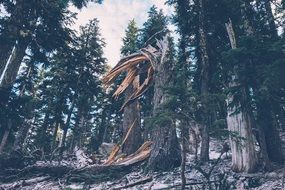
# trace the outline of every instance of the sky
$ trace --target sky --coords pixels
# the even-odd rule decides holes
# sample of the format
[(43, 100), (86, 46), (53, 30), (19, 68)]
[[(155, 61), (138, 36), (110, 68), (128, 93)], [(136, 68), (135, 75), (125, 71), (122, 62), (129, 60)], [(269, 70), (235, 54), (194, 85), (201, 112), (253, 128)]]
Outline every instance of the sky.
[[(104, 55), (108, 60), (109, 65), (113, 66), (119, 61), (120, 57), (120, 49), (122, 45), (122, 38), (124, 37), (125, 31), (130, 20), (134, 19), (140, 28), (147, 19), (147, 13), (150, 7), (154, 5), (163, 10), (164, 14), (170, 16), (173, 12), (173, 8), (168, 6), (169, 5), (164, 5), (165, 0), (103, 0), (102, 4), (89, 3), (87, 7), (79, 10), (71, 6), (71, 11), (78, 13), (77, 17), (78, 19), (73, 26), (74, 29), (78, 30), (80, 25), (85, 25), (90, 19), (97, 18), (99, 21), (99, 26), (101, 30), (101, 36), (105, 39), (106, 45), (104, 51)], [(170, 26), (170, 30), (174, 30), (174, 26)]]

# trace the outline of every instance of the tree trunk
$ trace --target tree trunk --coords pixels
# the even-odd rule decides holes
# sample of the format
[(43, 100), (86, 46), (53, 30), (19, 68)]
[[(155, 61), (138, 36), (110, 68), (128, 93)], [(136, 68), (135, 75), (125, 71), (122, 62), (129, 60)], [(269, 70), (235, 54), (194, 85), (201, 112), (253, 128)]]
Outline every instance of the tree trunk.
[[(139, 104), (138, 100), (136, 100), (124, 108), (123, 123), (123, 138), (125, 137), (130, 127), (133, 126), (133, 127), (129, 135), (122, 148), (122, 152), (126, 154), (127, 155), (129, 155), (135, 152), (140, 146), (142, 142), (142, 138), (140, 124), (140, 115)], [(139, 85), (138, 76), (134, 81), (132, 85), (127, 88), (125, 97), (126, 101), (134, 91)]]
[(165, 111), (161, 109), (162, 107), (167, 101), (169, 97), (162, 88), (169, 86), (171, 82), (171, 72), (169, 63), (162, 59), (157, 65), (155, 69), (156, 71), (154, 81), (155, 83), (154, 88), (153, 105), (154, 103), (153, 118), (159, 118), (159, 123), (154, 123), (151, 130), (150, 135), (151, 133), (151, 139), (153, 143), (152, 147), (152, 151), (149, 159), (147, 169), (154, 171), (163, 171), (171, 169), (180, 166), (181, 162), (181, 156), (180, 152), (181, 152), (176, 133), (175, 123), (172, 119), (163, 115), (162, 112)]
[(94, 146), (94, 151), (98, 153), (99, 149), (99, 148), (104, 141), (105, 139), (104, 140), (106, 133), (106, 127), (107, 129), (106, 122), (106, 111), (104, 107), (103, 109), (102, 116), (100, 126), (99, 124), (98, 128), (99, 126), (98, 131), (96, 135), (93, 140), (93, 143), (92, 143)]
[(47, 152), (49, 148), (47, 148), (51, 146), (49, 144), (48, 147), (46, 142), (48, 141), (47, 136), (47, 132), (50, 115), (50, 113), (47, 109), (47, 112), (46, 112), (44, 117), (42, 126), (40, 130), (39, 129), (39, 134), (37, 139), (38, 139), (37, 141), (41, 149), (45, 152)]
[(201, 138), (200, 140), (200, 133), (198, 124), (196, 124), (194, 123), (189, 130), (189, 143), (190, 153), (194, 154), (195, 158), (195, 160), (198, 160), (198, 150)]
[(16, 80), (17, 74), (20, 68), (20, 66), (25, 55), (25, 53), (29, 43), (27, 39), (21, 39), (16, 43), (15, 48), (7, 66), (7, 69), (0, 84), (0, 87), (4, 88), (8, 88), (12, 86)]
[(268, 157), (270, 161), (275, 162), (282, 164), (284, 159), (283, 154), (281, 141), (278, 130), (277, 131), (276, 125), (274, 125), (272, 112), (271, 111), (271, 106), (269, 102), (267, 101), (262, 101), (257, 103), (257, 118), (259, 126), (263, 132), (265, 137), (266, 150), (267, 150)]
[[(20, 150), (22, 149), (26, 139), (28, 135), (28, 133), (34, 120), (34, 114), (31, 112), (35, 111), (33, 109), (33, 105), (29, 102), (25, 105), (27, 113), (29, 113), (29, 117), (31, 118), (26, 118), (23, 123), (19, 130), (15, 140), (13, 149), (16, 150)], [(26, 87), (26, 84), (24, 84), (20, 92), (19, 97), (21, 97), (24, 95)], [(31, 67), (28, 68), (27, 78), (30, 76), (31, 72)]]
[[(235, 113), (237, 108), (233, 107), (234, 108), (228, 108), (228, 113), (227, 120), (228, 130), (233, 134), (230, 137), (230, 142), (232, 154), (232, 167), (233, 171), (238, 172), (254, 172), (256, 168), (257, 162), (257, 158), (254, 146), (254, 142), (252, 130), (252, 124), (253, 120), (251, 115), (245, 111), (240, 111), (239, 113)], [(228, 96), (227, 101), (228, 105), (232, 101), (232, 97)]]
[(9, 58), (8, 59), (7, 55), (11, 55), (11, 53), (12, 55), (13, 45), (9, 45), (11, 46), (4, 44), (3, 45), (1, 41), (0, 44), (1, 42), (0, 48), (1, 46), (0, 50), (1, 48), (0, 55), (0, 79), (2, 76), (2, 74), (6, 66), (7, 62)]
[[(79, 118), (75, 125), (74, 134), (73, 133), (72, 147), (71, 145), (72, 150), (77, 146), (79, 148), (83, 147), (82, 146), (82, 137), (83, 129), (85, 121), (85, 119), (83, 115), (81, 113), (78, 113), (78, 116)], [(80, 110), (78, 111), (80, 112)]]
[(28, 133), (34, 120), (34, 117), (33, 119), (29, 119), (23, 123), (23, 124), (20, 128), (18, 132), (18, 134), (15, 140), (13, 149), (16, 150), (22, 150), (23, 147), (25, 143), (26, 139), (28, 135)]
[(203, 161), (208, 161), (209, 159), (209, 126), (210, 124), (209, 115), (210, 114), (205, 111), (209, 109), (206, 104), (209, 94), (209, 58), (207, 50), (207, 41), (205, 21), (204, 6), (204, 0), (200, 0), (198, 1), (199, 11), (199, 42), (201, 65), (201, 94), (203, 106), (202, 120), (201, 125), (202, 123), (202, 128), (201, 139), (202, 137), (201, 147), (200, 160)]
[(59, 120), (58, 122), (57, 120), (55, 126), (53, 133), (52, 144), (52, 150), (54, 150), (57, 146), (57, 137), (58, 131), (60, 124)]
[(256, 2), (260, 9), (265, 9), (259, 11), (264, 12), (266, 21), (264, 22), (269, 25), (268, 26), (270, 34), (269, 34), (273, 39), (277, 39), (278, 37), (277, 26), (276, 28), (275, 19), (272, 10), (270, 0), (257, 0), (257, 2)]
[(187, 139), (185, 139), (189, 136), (186, 134), (188, 134), (186, 126), (186, 123), (184, 122), (182, 123), (181, 134), (181, 142), (182, 146), (180, 147), (182, 147), (181, 154), (182, 159), (181, 164), (181, 190), (185, 190), (186, 182), (185, 172), (186, 160), (186, 147)]
[(63, 134), (60, 145), (60, 155), (62, 155), (65, 147), (65, 143), (67, 135), (67, 134), (69, 127), (71, 119), (72, 114), (75, 106), (75, 102), (73, 99), (72, 104), (67, 117), (66, 122), (63, 129)]
[(3, 135), (2, 140), (0, 146), (0, 154), (2, 153), (4, 149), (8, 139), (12, 125), (12, 123), (10, 119), (8, 121), (8, 125)]
[[(250, 111), (243, 109), (237, 112), (237, 108), (241, 105), (230, 107), (229, 105), (233, 100), (233, 95), (229, 94), (226, 100), (228, 109), (227, 118), (227, 122), (228, 130), (232, 133), (230, 136), (230, 143), (232, 154), (232, 167), (233, 171), (238, 172), (251, 172), (255, 171), (257, 164), (257, 156), (255, 151), (253, 135), (252, 128), (254, 120), (253, 121), (253, 116)], [(230, 40), (232, 49), (237, 49), (235, 36), (231, 21), (226, 25), (227, 30)], [(229, 88), (235, 87), (239, 85), (236, 81), (238, 79), (238, 75), (236, 71), (237, 68), (235, 66), (233, 75), (232, 80), (229, 84)], [(242, 93), (242, 98), (241, 102), (245, 102), (249, 101), (247, 97), (248, 97), (248, 93), (243, 86)]]

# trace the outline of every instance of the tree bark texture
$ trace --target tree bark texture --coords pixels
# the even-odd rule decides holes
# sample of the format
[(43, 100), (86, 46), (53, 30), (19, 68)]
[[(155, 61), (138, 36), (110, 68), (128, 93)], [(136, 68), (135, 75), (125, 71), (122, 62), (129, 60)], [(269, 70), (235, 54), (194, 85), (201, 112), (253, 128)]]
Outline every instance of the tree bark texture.
[(210, 122), (209, 113), (205, 110), (209, 109), (206, 104), (209, 93), (209, 57), (207, 49), (207, 35), (205, 22), (204, 1), (205, 0), (198, 0), (199, 12), (199, 48), (200, 52), (201, 68), (201, 95), (203, 104), (202, 108), (203, 107), (202, 120), (201, 125), (202, 123), (201, 143), (200, 161), (208, 161), (209, 159), (209, 128)]
[[(163, 124), (158, 123), (153, 126), (150, 133), (153, 144), (152, 147), (152, 151), (148, 163), (148, 169), (154, 171), (163, 171), (171, 169), (180, 166), (181, 162), (181, 156), (180, 152), (181, 152), (176, 133), (176, 130), (174, 120), (169, 122), (163, 122)], [(165, 92), (163, 88), (169, 86), (171, 82), (171, 73), (169, 64), (163, 59), (157, 65), (155, 69), (155, 76), (154, 81), (155, 83), (154, 88), (153, 105), (154, 103), (153, 117), (161, 117), (161, 111), (162, 106), (166, 103), (169, 97)]]
[[(123, 138), (125, 137), (129, 129), (132, 125), (134, 125), (131, 131), (122, 148), (122, 152), (126, 154), (127, 155), (129, 155), (135, 152), (140, 146), (142, 142), (142, 138), (140, 124), (140, 115), (139, 104), (138, 100), (136, 100), (124, 108), (123, 123)], [(138, 78), (137, 76), (132, 85), (129, 86), (125, 93), (126, 98), (124, 99), (129, 99), (129, 96), (133, 93), (135, 88), (138, 88), (139, 84)]]
[[(226, 100), (228, 109), (227, 116), (227, 124), (229, 132), (231, 132), (230, 139), (230, 143), (232, 154), (232, 169), (237, 172), (251, 172), (255, 171), (257, 164), (257, 156), (255, 151), (253, 135), (252, 128), (254, 120), (253, 121), (253, 116), (249, 110), (242, 109), (237, 111), (238, 107), (236, 107), (237, 105), (230, 107), (229, 105), (233, 100), (233, 95), (229, 94)], [(235, 36), (233, 28), (231, 21), (226, 25), (227, 30), (230, 40), (232, 49), (237, 49)], [(239, 85), (237, 82), (239, 77), (236, 71), (235, 67), (232, 77), (232, 80), (229, 84), (229, 88), (235, 87)], [(249, 93), (242, 87), (242, 98), (241, 102), (249, 101), (247, 97)]]

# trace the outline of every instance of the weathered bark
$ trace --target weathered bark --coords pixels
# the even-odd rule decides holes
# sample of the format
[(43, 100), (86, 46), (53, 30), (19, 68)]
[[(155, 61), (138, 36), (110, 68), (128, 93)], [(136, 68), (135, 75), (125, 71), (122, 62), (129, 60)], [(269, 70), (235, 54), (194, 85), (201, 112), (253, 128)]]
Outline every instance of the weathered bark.
[[(142, 138), (140, 126), (140, 115), (139, 104), (138, 100), (135, 100), (135, 101), (128, 105), (124, 108), (123, 123), (123, 137), (125, 137), (130, 127), (133, 125), (133, 128), (124, 144), (121, 151), (127, 155), (129, 155), (135, 152), (140, 146), (142, 142)], [(139, 84), (138, 77), (136, 77), (136, 78), (133, 82), (133, 84), (129, 86), (125, 93), (126, 98), (126, 102), (129, 99), (130, 95), (134, 93), (134, 88), (138, 88)]]
[(202, 115), (202, 131), (201, 136), (202, 140), (201, 143), (201, 147), (200, 160), (203, 161), (208, 161), (209, 159), (209, 124), (210, 126), (209, 114), (204, 110), (208, 110), (206, 103), (209, 95), (209, 66), (210, 68), (209, 61), (209, 57), (207, 49), (207, 36), (205, 21), (204, 4), (204, 0), (200, 0), (198, 1), (199, 11), (199, 43), (201, 66), (201, 94), (203, 105), (204, 114), (203, 112)]
[[(176, 132), (175, 125), (174, 121), (169, 120), (162, 123), (156, 123), (152, 128), (151, 133), (151, 138), (153, 143), (152, 150), (147, 167), (149, 170), (158, 171), (168, 170), (176, 167), (180, 166), (181, 160), (180, 148), (177, 137)], [(156, 66), (155, 70), (156, 70), (154, 91), (153, 102), (154, 106), (153, 117), (161, 117), (161, 110), (162, 106), (167, 102), (168, 96), (165, 92), (163, 88), (169, 86), (171, 82), (171, 76), (170, 65), (162, 58), (160, 62)], [(163, 120), (167, 118), (163, 118)]]
[(8, 139), (12, 125), (12, 123), (10, 119), (9, 118), (7, 127), (3, 135), (0, 146), (0, 153), (2, 153), (4, 149)]
[[(254, 146), (254, 142), (252, 128), (254, 120), (253, 121), (253, 116), (249, 110), (242, 109), (237, 113), (237, 106), (230, 107), (229, 105), (233, 100), (233, 95), (229, 94), (226, 100), (228, 106), (227, 121), (228, 130), (233, 134), (230, 136), (230, 143), (232, 154), (232, 169), (237, 172), (251, 172), (255, 171), (257, 164), (257, 157)], [(226, 25), (227, 30), (230, 40), (232, 49), (237, 49), (235, 36), (231, 21)], [(239, 79), (238, 75), (236, 71), (237, 68), (234, 68), (234, 73), (232, 77), (232, 81), (228, 84), (230, 88), (235, 87), (239, 85), (236, 81)], [(248, 97), (248, 93), (243, 87), (242, 92), (242, 98), (241, 102), (245, 102), (249, 101), (247, 97)]]
[[(248, 113), (246, 111), (242, 111), (238, 113), (233, 113), (236, 111), (236, 107), (232, 107), (234, 108), (228, 108), (228, 112), (227, 121), (228, 129), (231, 133), (239, 135), (239, 137), (234, 136), (230, 134), (230, 142), (232, 154), (232, 167), (233, 171), (238, 172), (251, 172), (255, 171), (257, 162), (257, 158), (254, 146), (254, 142), (252, 130), (252, 116)], [(231, 100), (228, 96), (227, 102), (229, 103), (232, 99)]]

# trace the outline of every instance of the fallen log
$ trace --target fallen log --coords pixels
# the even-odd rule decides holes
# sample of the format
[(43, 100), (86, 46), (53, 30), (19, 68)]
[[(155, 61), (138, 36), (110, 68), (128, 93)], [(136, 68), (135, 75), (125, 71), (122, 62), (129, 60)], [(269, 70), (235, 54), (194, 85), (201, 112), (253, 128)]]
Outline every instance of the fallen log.
[[(183, 184), (176, 184), (171, 186), (155, 189), (158, 190), (167, 190), (175, 188), (175, 189)], [(205, 182), (207, 181), (203, 182), (196, 182), (186, 183), (185, 186), (189, 186), (198, 185), (208, 184), (209, 182)], [(209, 183), (215, 183), (219, 181), (209, 181), (211, 182)]]
[(51, 178), (48, 176), (44, 176), (46, 177), (37, 177), (32, 179), (26, 180), (22, 180), (12, 183), (8, 184), (4, 184), (0, 185), (0, 189), (7, 190), (12, 190), (17, 188), (21, 188), (27, 186), (28, 186), (39, 183), (45, 181), (49, 180)]
[(142, 179), (141, 179), (137, 181), (127, 184), (128, 185), (113, 188), (112, 190), (119, 190), (128, 188), (132, 187), (146, 183), (147, 183), (153, 180), (153, 178), (151, 177), (147, 177)]

